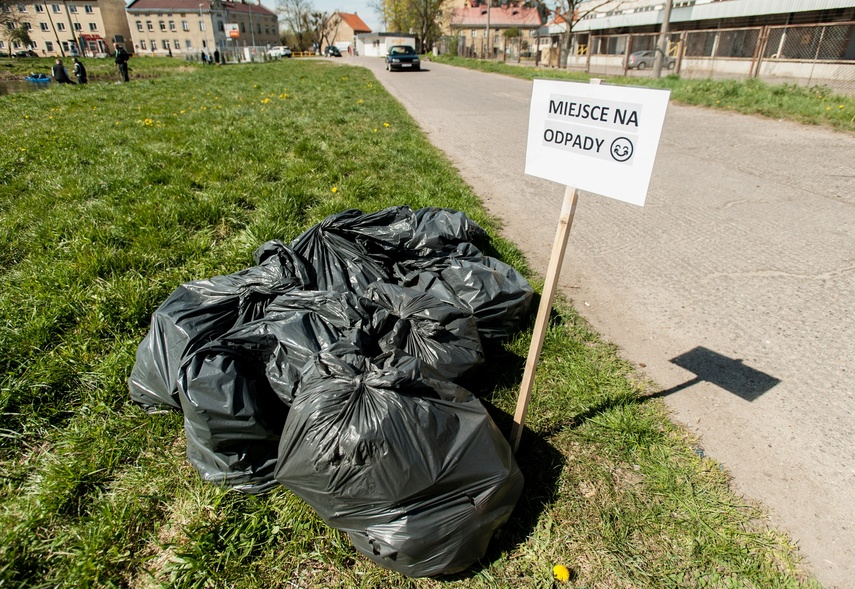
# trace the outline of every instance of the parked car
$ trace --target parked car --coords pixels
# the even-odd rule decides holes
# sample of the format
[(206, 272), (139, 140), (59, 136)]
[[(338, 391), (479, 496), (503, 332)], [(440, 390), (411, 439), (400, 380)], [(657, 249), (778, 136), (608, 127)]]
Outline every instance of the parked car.
[(13, 57), (16, 58), (34, 57), (38, 57), (38, 55), (35, 51), (31, 50), (18, 50), (13, 53)]
[(292, 57), (292, 52), (289, 47), (285, 46), (273, 46), (268, 52), (269, 57), (278, 59), (283, 57), (288, 58)]
[(394, 45), (389, 50), (385, 58), (385, 64), (388, 71), (405, 69), (420, 70), (420, 60), (416, 51), (412, 46), (402, 45)]
[[(627, 69), (634, 69), (642, 70), (649, 67), (653, 67), (656, 54), (656, 50), (651, 50), (647, 51), (640, 51), (631, 53), (628, 58), (627, 63)], [(676, 64), (676, 59), (671, 56), (666, 56), (663, 62), (663, 66), (670, 70), (675, 68)]]
[(334, 45), (327, 45), (324, 50), (324, 55), (328, 57), (343, 57), (338, 47)]

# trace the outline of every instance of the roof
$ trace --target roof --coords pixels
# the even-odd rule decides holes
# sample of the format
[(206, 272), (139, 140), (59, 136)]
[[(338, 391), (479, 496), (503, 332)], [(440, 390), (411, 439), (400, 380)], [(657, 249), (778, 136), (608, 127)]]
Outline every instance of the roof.
[[(211, 0), (171, 0), (136, 0), (127, 6), (126, 10), (131, 11), (162, 12), (197, 12), (201, 10), (211, 12)], [(249, 13), (276, 17), (275, 13), (260, 4), (223, 1), (223, 10), (236, 13)]]
[[(490, 27), (495, 28), (510, 28), (514, 27), (527, 28), (538, 27), (543, 23), (537, 8), (529, 7), (500, 6), (490, 8)], [(452, 11), (451, 28), (485, 28), (487, 24), (487, 7), (469, 7), (457, 8)]]
[(340, 17), (342, 21), (346, 24), (356, 33), (368, 33), (372, 32), (370, 28), (357, 14), (353, 14), (340, 12), (335, 13)]

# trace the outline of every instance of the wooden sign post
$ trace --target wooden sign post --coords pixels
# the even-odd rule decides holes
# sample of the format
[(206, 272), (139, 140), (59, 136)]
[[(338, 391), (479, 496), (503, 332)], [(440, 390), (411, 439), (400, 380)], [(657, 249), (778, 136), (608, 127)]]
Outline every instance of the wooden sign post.
[(565, 193), (517, 403), (511, 435), (511, 445), (515, 453), (518, 449), (524, 428), (525, 416), (531, 396), (537, 364), (541, 352), (578, 199), (577, 188), (593, 192), (642, 206), (645, 199), (669, 97), (670, 91), (614, 86), (599, 86), (600, 79), (591, 79), (591, 85), (568, 82), (534, 80), (530, 115), (526, 165), (526, 174), (560, 182), (566, 185)]

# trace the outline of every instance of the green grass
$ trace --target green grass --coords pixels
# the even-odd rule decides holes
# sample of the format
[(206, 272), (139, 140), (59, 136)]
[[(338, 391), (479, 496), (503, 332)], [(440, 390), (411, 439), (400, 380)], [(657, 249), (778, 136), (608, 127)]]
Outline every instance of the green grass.
[[(682, 79), (674, 74), (659, 79), (636, 77), (606, 77), (608, 83), (671, 89), (671, 100), (684, 104), (700, 106), (830, 127), (844, 132), (855, 133), (855, 98), (839, 94), (824, 86), (800, 86), (793, 84), (773, 85), (755, 79), (743, 80)], [(543, 78), (586, 82), (597, 76), (557, 69), (510, 65), (495, 61), (470, 59), (450, 56), (439, 56), (430, 58), (437, 62), (525, 79)]]
[[(649, 386), (568, 305), (558, 304), (548, 333), (519, 459), (528, 487), (509, 523), (497, 534), (483, 563), (453, 578), (412, 580), (379, 568), (358, 554), (343, 535), (324, 526), (305, 504), (283, 488), (261, 497), (244, 496), (203, 483), (187, 462), (181, 415), (147, 415), (129, 401), (126, 381), (152, 312), (179, 283), (248, 268), (254, 248), (272, 237), (288, 240), (329, 214), (353, 207), (369, 211), (395, 205), (452, 207), (466, 212), (488, 230), (498, 256), (525, 270), (520, 251), (498, 237), (497, 227), (451, 165), (366, 69), (322, 63), (294, 61), (190, 71), (124, 84), (92, 84), (1, 97), (0, 201), (0, 587), (354, 587), (485, 587), (550, 588), (554, 563), (569, 566), (574, 587), (785, 587), (818, 586), (803, 569), (788, 537), (766, 526), (762, 511), (731, 493), (727, 476), (712, 459), (698, 457), (687, 434), (669, 422), (661, 403), (643, 398)], [(531, 328), (496, 354), (479, 391), (503, 429), (508, 432)]]
[[(189, 62), (183, 59), (176, 58), (141, 56), (133, 56), (129, 62), (129, 71), (132, 79), (161, 77), (190, 72), (203, 66), (197, 62)], [(51, 69), (55, 61), (55, 57), (33, 58), (16, 58), (0, 57), (0, 81), (7, 80), (22, 80), (23, 76), (32, 72), (37, 73), (51, 74)], [(98, 58), (80, 57), (81, 62), (85, 65), (90, 82), (109, 81), (119, 81), (116, 66), (112, 58)], [(73, 64), (71, 57), (60, 57), (72, 80), (77, 80), (72, 74)]]

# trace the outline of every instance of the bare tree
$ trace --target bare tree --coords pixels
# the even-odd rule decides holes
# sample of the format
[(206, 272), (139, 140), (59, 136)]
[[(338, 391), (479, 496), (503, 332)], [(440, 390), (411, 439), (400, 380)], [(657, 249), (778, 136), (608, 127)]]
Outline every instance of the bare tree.
[(311, 14), (314, 8), (310, 0), (277, 0), (276, 7), (276, 11), (280, 18), (294, 39), (294, 43), (299, 50), (305, 50), (309, 48), (312, 42), (311, 25)]
[(574, 28), (579, 21), (596, 12), (605, 12), (619, 10), (625, 0), (555, 0), (555, 6), (554, 13), (565, 21), (566, 29), (561, 44), (559, 63), (560, 67), (566, 67), (568, 58), (572, 47)]

